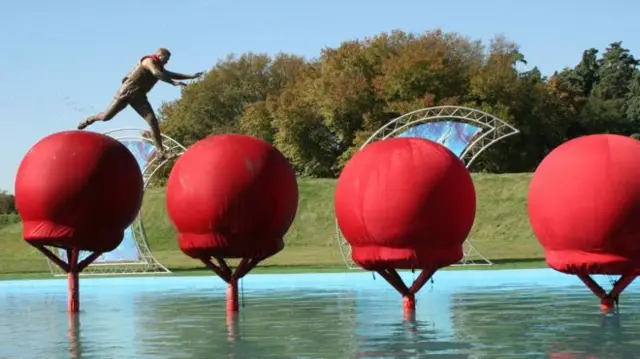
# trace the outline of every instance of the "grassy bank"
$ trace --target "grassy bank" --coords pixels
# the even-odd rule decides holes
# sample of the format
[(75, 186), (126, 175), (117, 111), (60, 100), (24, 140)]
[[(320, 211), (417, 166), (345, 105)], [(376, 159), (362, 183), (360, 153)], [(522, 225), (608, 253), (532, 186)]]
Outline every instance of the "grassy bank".
[[(474, 175), (478, 204), (476, 219), (471, 237), (477, 249), (491, 259), (499, 263), (498, 267), (539, 267), (543, 256), (542, 249), (534, 238), (528, 223), (526, 208), (526, 196), (531, 174), (489, 175)], [(264, 262), (259, 272), (335, 271), (344, 269), (341, 255), (335, 239), (335, 224), (333, 214), (333, 199), (335, 180), (321, 179), (301, 179), (299, 183), (300, 201), (297, 217), (285, 239), (286, 247), (282, 252)], [(163, 189), (152, 189), (146, 193), (142, 213), (146, 231), (150, 245), (157, 259), (174, 271), (185, 274), (200, 274), (209, 272), (203, 271), (200, 263), (185, 256), (178, 249), (175, 233), (166, 214)], [(0, 228), (0, 277), (29, 277), (48, 272), (47, 262), (42, 255), (22, 241), (20, 224), (8, 224)]]

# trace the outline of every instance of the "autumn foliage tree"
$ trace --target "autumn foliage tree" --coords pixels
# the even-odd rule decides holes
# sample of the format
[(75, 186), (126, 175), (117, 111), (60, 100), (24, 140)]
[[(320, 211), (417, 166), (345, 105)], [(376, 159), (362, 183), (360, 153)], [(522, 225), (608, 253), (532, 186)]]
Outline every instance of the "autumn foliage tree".
[[(178, 100), (163, 105), (160, 112), (164, 132), (186, 145), (213, 134), (233, 132), (257, 136), (275, 144), (287, 156), (300, 176), (329, 177), (337, 175), (348, 159), (377, 129), (402, 114), (429, 106), (458, 105), (476, 108), (495, 115), (519, 129), (521, 133), (492, 147), (476, 160), (473, 171), (516, 172), (532, 171), (546, 154), (567, 139), (590, 133), (610, 132), (629, 135), (640, 132), (640, 76), (636, 67), (639, 63), (620, 42), (613, 42), (598, 59), (598, 49), (586, 49), (578, 65), (544, 77), (537, 68), (530, 66), (516, 44), (502, 37), (496, 37), (487, 45), (459, 34), (434, 31), (417, 34), (394, 31), (359, 40), (346, 41), (336, 48), (324, 48), (317, 59), (307, 59), (291, 54), (268, 55), (251, 53), (228, 57), (214, 65), (203, 80), (187, 87)], [(524, 63), (530, 70), (521, 70)]]

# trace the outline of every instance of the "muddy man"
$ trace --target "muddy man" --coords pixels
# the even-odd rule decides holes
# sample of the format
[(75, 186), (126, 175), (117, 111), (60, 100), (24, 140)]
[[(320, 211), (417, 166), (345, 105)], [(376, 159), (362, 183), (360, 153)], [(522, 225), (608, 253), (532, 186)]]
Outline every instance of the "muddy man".
[(186, 83), (176, 80), (186, 80), (199, 78), (204, 73), (200, 72), (192, 75), (185, 75), (168, 71), (164, 67), (169, 61), (171, 54), (167, 49), (161, 48), (152, 55), (144, 56), (133, 70), (122, 80), (122, 84), (115, 96), (111, 104), (106, 111), (88, 118), (77, 126), (81, 130), (98, 121), (108, 121), (129, 105), (142, 117), (147, 121), (152, 131), (153, 139), (158, 152), (157, 155), (158, 160), (163, 160), (167, 158), (162, 143), (162, 138), (158, 121), (152, 107), (147, 98), (147, 94), (153, 87), (160, 80), (175, 86), (186, 86)]

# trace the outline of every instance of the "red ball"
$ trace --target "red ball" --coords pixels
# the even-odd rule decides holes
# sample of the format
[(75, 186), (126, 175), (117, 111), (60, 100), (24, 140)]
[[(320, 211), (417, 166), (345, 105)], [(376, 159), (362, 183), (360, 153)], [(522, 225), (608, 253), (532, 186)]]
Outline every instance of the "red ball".
[(298, 188), (295, 174), (290, 164), (278, 150), (266, 141), (245, 135), (229, 134), (205, 138), (191, 146), (177, 161), (169, 177), (167, 188), (167, 206), (169, 217), (179, 233), (178, 240), (181, 250), (186, 254), (194, 258), (222, 257), (227, 258), (266, 258), (280, 251), (284, 246), (283, 238), (294, 220), (298, 203)]
[(143, 192), (142, 174), (136, 159), (125, 146), (109, 136), (85, 131), (64, 131), (45, 137), (34, 145), (22, 160), (16, 177), (15, 192), (16, 206), (23, 222), (23, 239), (35, 246), (48, 245), (63, 248), (102, 252), (107, 252), (116, 248), (122, 241), (125, 229), (134, 221), (141, 207)]
[(640, 267), (640, 141), (623, 136), (602, 134), (582, 137), (567, 142), (556, 148), (544, 159), (536, 170), (530, 185), (528, 197), (529, 218), (534, 233), (545, 250), (548, 266), (565, 273), (620, 274)]
[(458, 262), (463, 257), (462, 246), (473, 225), (476, 208), (475, 190), (469, 173), (460, 159), (445, 147), (435, 142), (419, 138), (394, 138), (373, 143), (356, 153), (343, 170), (338, 181), (335, 196), (335, 208), (338, 224), (345, 238), (352, 247), (352, 259), (365, 269), (398, 268), (438, 268)]

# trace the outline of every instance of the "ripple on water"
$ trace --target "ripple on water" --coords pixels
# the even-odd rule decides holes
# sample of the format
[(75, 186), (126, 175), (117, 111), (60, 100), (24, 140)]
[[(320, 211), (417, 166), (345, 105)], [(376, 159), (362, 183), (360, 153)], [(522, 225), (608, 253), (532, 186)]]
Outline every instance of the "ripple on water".
[(518, 282), (517, 271), (511, 277), (501, 274), (502, 284), (492, 272), (483, 273), (487, 285), (468, 283), (474, 272), (448, 272), (439, 274), (434, 288), (424, 290), (418, 297), (417, 318), (403, 320), (399, 295), (380, 280), (373, 281), (368, 273), (331, 274), (307, 276), (251, 276), (245, 280), (242, 311), (234, 321), (227, 321), (224, 302), (224, 284), (212, 277), (100, 279), (82, 280), (82, 313), (74, 320), (67, 319), (65, 281), (14, 282), (0, 284), (0, 358), (217, 358), (514, 358), (551, 358), (563, 353), (572, 353), (562, 358), (634, 358), (640, 351), (640, 307), (634, 304), (640, 302), (640, 290), (635, 284), (622, 296), (622, 314), (609, 317), (601, 316), (596, 298), (576, 282), (546, 272), (543, 280), (533, 280), (530, 271), (526, 281)]

